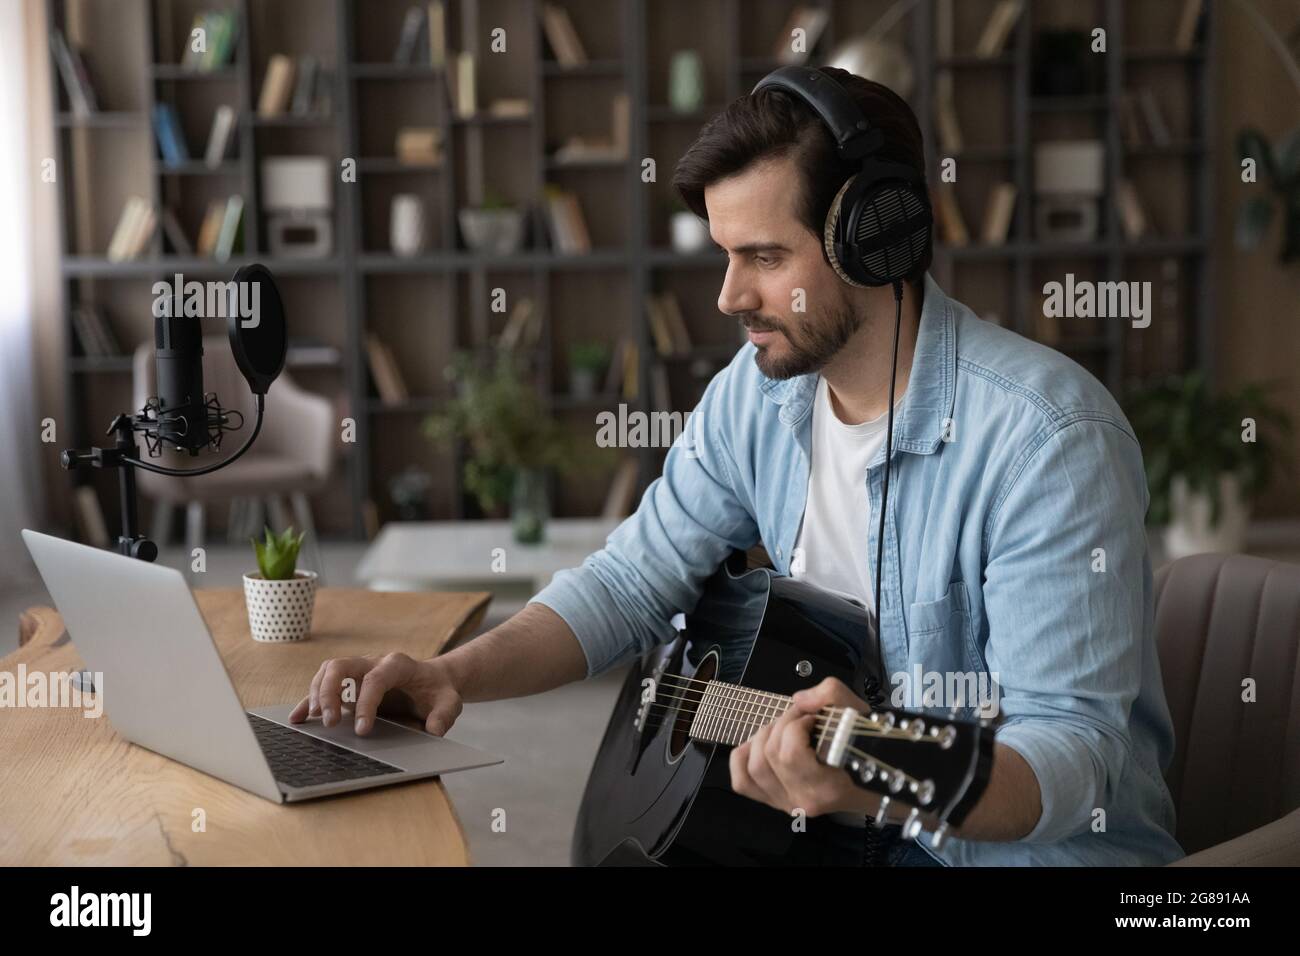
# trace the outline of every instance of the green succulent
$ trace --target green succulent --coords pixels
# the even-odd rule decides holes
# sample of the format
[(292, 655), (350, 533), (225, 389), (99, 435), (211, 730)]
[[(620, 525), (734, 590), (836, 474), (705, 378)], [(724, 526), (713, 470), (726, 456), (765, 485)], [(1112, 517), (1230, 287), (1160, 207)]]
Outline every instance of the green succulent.
[(265, 540), (260, 542), (253, 538), (249, 539), (253, 545), (259, 570), (265, 580), (286, 580), (294, 577), (297, 558), (306, 532), (295, 534), (291, 525), (278, 535), (272, 533), (269, 527), (265, 527)]

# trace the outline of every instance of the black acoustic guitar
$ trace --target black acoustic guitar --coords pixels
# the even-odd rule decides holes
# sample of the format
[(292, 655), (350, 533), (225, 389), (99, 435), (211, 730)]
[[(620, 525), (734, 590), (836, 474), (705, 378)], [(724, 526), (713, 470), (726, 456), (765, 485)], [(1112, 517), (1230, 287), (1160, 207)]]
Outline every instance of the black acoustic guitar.
[[(575, 865), (772, 865), (789, 861), (792, 841), (802, 836), (789, 815), (734, 793), (730, 784), (728, 752), (791, 707), (790, 695), (834, 676), (861, 695), (869, 677), (889, 686), (872, 672), (876, 636), (874, 618), (860, 605), (762, 567), (745, 571), (739, 552), (707, 581), (701, 600), (674, 641), (646, 656), (630, 673), (620, 693), (584, 793), (571, 854)], [(949, 826), (960, 824), (985, 788), (991, 763), (993, 732), (989, 722), (879, 707), (858, 712), (840, 707), (821, 712), (813, 738), (818, 760), (848, 772), (857, 784), (911, 810), (903, 828), (904, 837), (922, 836), (922, 812), (937, 823), (933, 836), (937, 846)]]

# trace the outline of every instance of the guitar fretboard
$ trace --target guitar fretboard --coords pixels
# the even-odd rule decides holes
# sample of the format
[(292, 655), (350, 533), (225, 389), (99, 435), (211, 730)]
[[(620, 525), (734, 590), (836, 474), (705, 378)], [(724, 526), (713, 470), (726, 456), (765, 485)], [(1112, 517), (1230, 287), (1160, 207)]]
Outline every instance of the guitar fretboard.
[[(699, 695), (689, 733), (692, 738), (703, 741), (736, 746), (748, 740), (763, 727), (778, 720), (794, 704), (791, 697), (756, 690), (715, 680), (709, 682), (699, 691), (693, 691), (691, 696)], [(822, 715), (817, 722), (816, 747), (819, 756), (824, 754), (834, 729), (834, 717), (823, 708)]]

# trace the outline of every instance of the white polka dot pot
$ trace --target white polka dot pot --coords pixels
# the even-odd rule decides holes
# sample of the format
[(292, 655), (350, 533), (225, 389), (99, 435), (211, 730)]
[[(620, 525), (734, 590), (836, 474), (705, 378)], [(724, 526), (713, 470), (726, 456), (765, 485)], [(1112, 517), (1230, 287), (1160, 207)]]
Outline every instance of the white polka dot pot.
[(243, 574), (244, 590), (251, 634), (255, 642), (278, 643), (303, 640), (309, 638), (317, 583), (317, 572), (298, 570), (293, 579), (265, 580), (259, 572)]

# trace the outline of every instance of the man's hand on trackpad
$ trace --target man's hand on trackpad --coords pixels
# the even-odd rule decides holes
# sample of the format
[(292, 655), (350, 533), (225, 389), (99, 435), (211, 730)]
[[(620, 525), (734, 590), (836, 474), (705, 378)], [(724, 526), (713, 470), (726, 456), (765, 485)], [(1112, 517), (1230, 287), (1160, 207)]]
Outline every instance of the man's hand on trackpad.
[(301, 700), (288, 717), (292, 723), (300, 723), (311, 717), (320, 716), (325, 726), (332, 727), (344, 717), (344, 704), (352, 705), (355, 733), (365, 736), (373, 726), (375, 717), (381, 713), (415, 717), (423, 721), (427, 732), (441, 736), (448, 732), (464, 707), (461, 696), (439, 660), (418, 661), (403, 653), (393, 653), (380, 657), (355, 657), (330, 659), (323, 662), (312, 681), (309, 694)]

